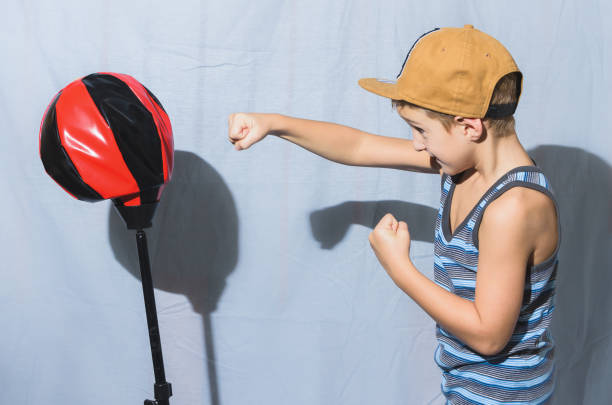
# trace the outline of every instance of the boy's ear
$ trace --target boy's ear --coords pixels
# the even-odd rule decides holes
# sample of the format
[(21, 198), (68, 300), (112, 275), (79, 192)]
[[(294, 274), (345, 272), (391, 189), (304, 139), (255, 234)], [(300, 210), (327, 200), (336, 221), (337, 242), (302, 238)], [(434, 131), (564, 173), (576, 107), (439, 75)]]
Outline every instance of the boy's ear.
[(454, 118), (455, 122), (459, 128), (461, 128), (463, 135), (467, 136), (469, 141), (476, 142), (480, 141), (483, 137), (483, 134), (485, 130), (482, 120), (478, 118), (468, 118), (457, 116)]

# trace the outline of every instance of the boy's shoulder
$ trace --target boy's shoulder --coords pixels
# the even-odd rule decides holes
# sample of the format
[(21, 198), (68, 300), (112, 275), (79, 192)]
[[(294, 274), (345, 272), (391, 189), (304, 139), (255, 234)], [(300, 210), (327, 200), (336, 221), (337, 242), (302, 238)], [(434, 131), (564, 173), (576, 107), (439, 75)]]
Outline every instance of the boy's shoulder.
[[(488, 211), (490, 215), (502, 215), (506, 212), (528, 217), (534, 219), (537, 214), (542, 214), (546, 212), (555, 212), (555, 205), (552, 199), (546, 194), (538, 190), (527, 187), (523, 187), (519, 186), (510, 188), (493, 201), (490, 204)], [(490, 213), (495, 211), (495, 214)]]
[(479, 232), (480, 245), (487, 242), (487, 238), (494, 240), (500, 232), (506, 233), (511, 232), (519, 243), (534, 254), (535, 263), (539, 263), (540, 259), (549, 257), (554, 251), (557, 244), (558, 232), (557, 210), (554, 202), (546, 193), (527, 187), (514, 187), (506, 191), (493, 201), (489, 205), (483, 214), (482, 221)]

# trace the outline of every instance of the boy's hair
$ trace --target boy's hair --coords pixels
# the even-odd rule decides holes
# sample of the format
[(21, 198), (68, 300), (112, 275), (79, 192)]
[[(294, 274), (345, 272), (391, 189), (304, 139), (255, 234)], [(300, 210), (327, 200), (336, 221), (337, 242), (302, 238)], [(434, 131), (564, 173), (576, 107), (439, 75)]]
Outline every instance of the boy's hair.
[[(512, 72), (502, 77), (496, 85), (492, 94), (490, 104), (509, 104), (518, 102), (517, 86), (521, 79), (521, 74), (518, 72)], [(404, 100), (398, 100), (392, 99), (392, 107), (396, 109), (406, 106), (424, 110), (427, 116), (440, 122), (448, 132), (455, 124), (454, 117), (456, 116), (438, 112), (418, 106)], [(515, 131), (515, 119), (512, 115), (501, 118), (494, 119), (485, 117), (483, 121), (487, 126), (497, 136), (505, 136)]]

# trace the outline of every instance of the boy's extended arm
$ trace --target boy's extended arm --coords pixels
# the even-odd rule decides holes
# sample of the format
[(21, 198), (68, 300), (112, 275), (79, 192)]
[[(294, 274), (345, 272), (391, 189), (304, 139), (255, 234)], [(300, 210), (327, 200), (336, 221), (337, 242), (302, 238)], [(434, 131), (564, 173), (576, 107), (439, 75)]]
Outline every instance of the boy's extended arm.
[(353, 128), (333, 123), (296, 118), (277, 114), (240, 114), (231, 114), (229, 122), (230, 139), (236, 141), (237, 149), (245, 149), (261, 139), (267, 134), (275, 135), (294, 143), (318, 155), (330, 160), (347, 165), (362, 166), (382, 167), (433, 173), (439, 173), (439, 168), (436, 163), (426, 151), (415, 151), (411, 140), (375, 135)]

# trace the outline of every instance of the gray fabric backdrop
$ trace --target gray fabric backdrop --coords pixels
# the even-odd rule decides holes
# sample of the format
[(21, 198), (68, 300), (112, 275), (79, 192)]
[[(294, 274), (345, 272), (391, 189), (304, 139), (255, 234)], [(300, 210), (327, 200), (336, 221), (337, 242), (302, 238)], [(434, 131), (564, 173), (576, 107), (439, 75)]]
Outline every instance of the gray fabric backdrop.
[(561, 204), (564, 232), (553, 333), (557, 343), (557, 388), (554, 404), (603, 404), (612, 396), (612, 310), (611, 203), (612, 122), (610, 89), (612, 3), (604, 1), (327, 1), (231, 0), (173, 1), (7, 1), (2, 6), (0, 85), (0, 189), (2, 279), (0, 285), (0, 404), (137, 404), (152, 396), (153, 376), (134, 240), (108, 202), (89, 204), (71, 198), (45, 174), (38, 153), (38, 132), (42, 113), (54, 94), (73, 79), (98, 71), (127, 72), (142, 82), (161, 100), (173, 123), (176, 154), (175, 176), (164, 195), (152, 229), (148, 232), (167, 377), (175, 389), (171, 404), (440, 404), (440, 373), (433, 362), (434, 322), (395, 286), (378, 263), (366, 240), (371, 227), (388, 211), (408, 222), (414, 240), (412, 254), (419, 269), (432, 278), (433, 221), (439, 198), (439, 176), (382, 169), (347, 167), (330, 162), (272, 136), (247, 151), (235, 152), (227, 140), (227, 115), (237, 111), (275, 112), (341, 123), (376, 133), (401, 137), (410, 136), (409, 130), (384, 99), (361, 90), (356, 83), (360, 77), (395, 77), (413, 40), (432, 27), (471, 24), (504, 42), (525, 74), (524, 92), (516, 115), (520, 140), (551, 178)]

